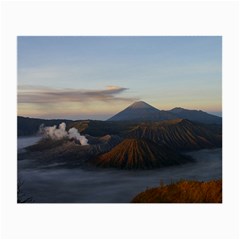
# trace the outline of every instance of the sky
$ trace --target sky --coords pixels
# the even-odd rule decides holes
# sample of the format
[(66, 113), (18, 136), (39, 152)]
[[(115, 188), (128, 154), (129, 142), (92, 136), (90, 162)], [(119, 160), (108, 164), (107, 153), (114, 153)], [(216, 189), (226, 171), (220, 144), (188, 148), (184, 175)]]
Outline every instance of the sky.
[(222, 108), (222, 38), (218, 36), (194, 36), (180, 37), (172, 36), (166, 37), (162, 36), (136, 37), (86, 37), (82, 36), (76, 37), (37, 37), (23, 36), (18, 38), (18, 116), (36, 117), (49, 119), (54, 118), (75, 119), (91, 119), (106, 120), (136, 101), (144, 101), (161, 110), (169, 110), (175, 107), (180, 107), (191, 109), (201, 110), (221, 116)]

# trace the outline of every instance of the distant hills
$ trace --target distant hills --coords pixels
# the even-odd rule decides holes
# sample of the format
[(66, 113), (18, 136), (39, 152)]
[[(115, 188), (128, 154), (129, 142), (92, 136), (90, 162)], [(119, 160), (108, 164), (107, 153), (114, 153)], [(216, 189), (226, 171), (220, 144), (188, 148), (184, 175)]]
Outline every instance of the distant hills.
[(178, 107), (168, 111), (171, 113), (172, 113), (180, 118), (187, 119), (193, 121), (209, 124), (221, 124), (222, 122), (222, 118), (211, 114), (209, 114), (203, 111), (199, 110), (190, 110)]
[(222, 118), (214, 115), (209, 114), (200, 110), (191, 110), (180, 108), (175, 108), (171, 110), (168, 111), (160, 110), (142, 101), (139, 101), (134, 103), (122, 111), (118, 113), (109, 119), (107, 120), (110, 121), (152, 121), (169, 120), (178, 118), (182, 118), (187, 119), (193, 121), (209, 124), (221, 124), (222, 122)]
[(33, 135), (37, 134), (40, 125), (43, 124), (47, 126), (59, 125), (60, 123), (65, 122), (67, 126), (67, 129), (74, 127), (84, 134), (88, 134), (94, 136), (103, 136), (109, 134), (121, 134), (125, 131), (139, 123), (144, 122), (157, 122), (165, 120), (183, 119), (187, 119), (191, 121), (206, 124), (211, 124), (222, 125), (222, 118), (214, 115), (209, 114), (200, 110), (189, 110), (181, 108), (175, 108), (169, 111), (159, 110), (148, 104), (142, 101), (134, 103), (122, 111), (118, 113), (106, 121), (94, 120), (76, 120), (76, 121), (64, 119), (51, 119), (49, 120), (37, 118), (33, 118), (18, 116), (17, 122), (18, 136), (26, 136)]

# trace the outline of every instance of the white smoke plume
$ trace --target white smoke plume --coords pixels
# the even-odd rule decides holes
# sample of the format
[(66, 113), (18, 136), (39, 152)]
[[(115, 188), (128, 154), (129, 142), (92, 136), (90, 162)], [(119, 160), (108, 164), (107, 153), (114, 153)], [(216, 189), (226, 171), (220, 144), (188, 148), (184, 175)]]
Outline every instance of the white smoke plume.
[(68, 136), (71, 140), (72, 138), (78, 140), (80, 140), (78, 141), (82, 144), (80, 145), (88, 145), (88, 139), (84, 136), (80, 135), (80, 134), (76, 128), (71, 128), (71, 130), (70, 128), (68, 132)]
[(45, 127), (41, 126), (40, 129), (41, 127), (41, 132), (45, 137), (49, 137), (54, 140), (62, 139), (63, 138), (68, 136), (68, 134), (65, 129), (66, 129), (66, 125), (65, 123), (60, 123), (58, 129), (56, 125), (55, 125), (51, 127)]
[(68, 133), (66, 130), (66, 125), (63, 121), (63, 123), (59, 124), (58, 129), (56, 125), (49, 127), (44, 127), (44, 125), (41, 125), (39, 129), (39, 131), (44, 137), (53, 139), (54, 140), (59, 140), (65, 138), (73, 139), (78, 140), (81, 144), (82, 145), (88, 145), (88, 140), (85, 136), (81, 135), (80, 134), (77, 129), (73, 127), (74, 128), (69, 129)]

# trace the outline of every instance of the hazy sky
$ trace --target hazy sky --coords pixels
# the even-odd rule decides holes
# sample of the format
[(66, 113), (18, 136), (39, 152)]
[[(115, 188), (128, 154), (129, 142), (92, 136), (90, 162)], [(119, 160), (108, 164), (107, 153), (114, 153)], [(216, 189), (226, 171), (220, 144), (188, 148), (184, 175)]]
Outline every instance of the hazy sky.
[(221, 90), (222, 68), (222, 37), (18, 37), (18, 115), (31, 117), (54, 118), (83, 119), (100, 119), (104, 120), (122, 110), (132, 103), (137, 100), (143, 100), (157, 108), (166, 110), (176, 107), (181, 107), (191, 109), (200, 109), (208, 112), (221, 114), (222, 109)]

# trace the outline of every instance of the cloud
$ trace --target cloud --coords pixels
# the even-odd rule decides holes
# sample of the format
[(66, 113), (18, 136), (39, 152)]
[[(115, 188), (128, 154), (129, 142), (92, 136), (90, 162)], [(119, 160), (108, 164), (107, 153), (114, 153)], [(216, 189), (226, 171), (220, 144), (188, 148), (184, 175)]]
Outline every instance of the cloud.
[(106, 89), (100, 90), (95, 90), (73, 89), (68, 88), (62, 89), (57, 89), (41, 86), (23, 85), (18, 86), (18, 103), (28, 103), (37, 104), (50, 103), (73, 102), (78, 102), (101, 101), (105, 102), (114, 101), (126, 101), (128, 102), (138, 100), (135, 98), (123, 97), (117, 96), (120, 94), (128, 90), (128, 88), (121, 87), (117, 86), (107, 86)]

